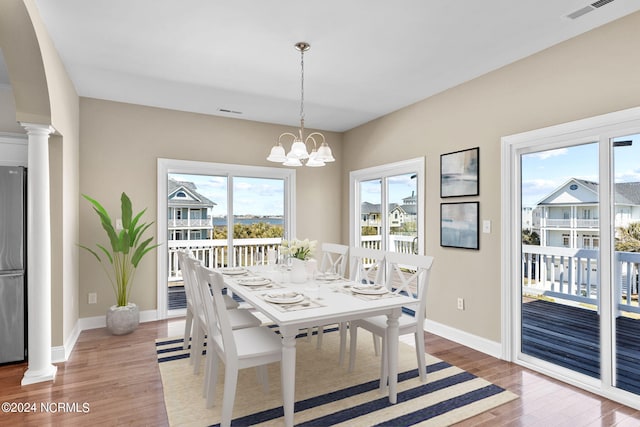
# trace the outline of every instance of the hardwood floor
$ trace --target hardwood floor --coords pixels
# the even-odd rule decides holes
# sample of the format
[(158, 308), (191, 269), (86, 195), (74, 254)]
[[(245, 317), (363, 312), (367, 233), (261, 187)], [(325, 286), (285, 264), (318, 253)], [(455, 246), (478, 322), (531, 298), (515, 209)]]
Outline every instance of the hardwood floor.
[[(156, 321), (142, 324), (133, 334), (117, 337), (109, 335), (104, 329), (85, 331), (81, 334), (70, 358), (66, 363), (59, 364), (55, 382), (20, 387), (20, 381), (27, 366), (23, 364), (0, 367), (0, 403), (36, 404), (36, 413), (0, 413), (0, 426), (41, 426), (45, 425), (76, 426), (105, 426), (120, 425), (143, 426), (168, 426), (154, 344), (155, 339), (180, 334), (181, 321)], [(429, 353), (437, 357), (518, 394), (520, 398), (458, 424), (458, 426), (572, 426), (640, 426), (640, 411), (622, 405), (570, 386), (513, 364), (505, 362), (431, 334), (426, 334), (426, 346)], [(66, 408), (48, 413), (42, 411), (41, 405), (69, 403)]]

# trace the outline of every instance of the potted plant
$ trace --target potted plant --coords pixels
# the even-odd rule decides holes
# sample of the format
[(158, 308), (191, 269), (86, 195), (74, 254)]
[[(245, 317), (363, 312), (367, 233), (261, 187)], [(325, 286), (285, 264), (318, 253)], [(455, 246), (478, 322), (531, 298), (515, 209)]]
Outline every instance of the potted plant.
[(121, 335), (129, 333), (137, 328), (139, 321), (139, 310), (136, 304), (130, 302), (129, 298), (135, 273), (141, 259), (149, 252), (160, 245), (151, 245), (153, 237), (143, 240), (142, 236), (154, 222), (146, 223), (140, 221), (146, 208), (134, 216), (132, 212), (132, 203), (124, 191), (121, 195), (121, 225), (116, 226), (108, 213), (100, 203), (87, 195), (82, 196), (89, 201), (98, 215), (102, 226), (106, 233), (109, 240), (109, 245), (96, 244), (97, 250), (81, 245), (82, 248), (93, 254), (103, 268), (110, 281), (116, 296), (116, 303), (107, 312), (107, 328), (113, 335)]
[(302, 240), (294, 239), (290, 241), (283, 240), (280, 247), (280, 250), (282, 254), (290, 257), (291, 267), (290, 278), (293, 283), (303, 283), (307, 280), (308, 276), (313, 276), (313, 273), (316, 268), (316, 262), (312, 258), (314, 254), (317, 242), (318, 241), (306, 239)]

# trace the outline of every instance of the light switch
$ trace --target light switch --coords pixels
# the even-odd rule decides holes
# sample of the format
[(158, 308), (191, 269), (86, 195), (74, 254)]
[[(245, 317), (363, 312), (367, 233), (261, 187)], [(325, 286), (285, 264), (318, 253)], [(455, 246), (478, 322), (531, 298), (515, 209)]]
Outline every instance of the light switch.
[(491, 231), (491, 221), (489, 220), (483, 220), (483, 227), (482, 229), (483, 233), (490, 233)]

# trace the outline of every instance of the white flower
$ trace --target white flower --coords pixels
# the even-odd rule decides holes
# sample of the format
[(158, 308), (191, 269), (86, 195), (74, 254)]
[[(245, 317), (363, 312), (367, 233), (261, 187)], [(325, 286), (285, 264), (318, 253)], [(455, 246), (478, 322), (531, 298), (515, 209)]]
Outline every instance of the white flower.
[(289, 241), (285, 240), (282, 241), (280, 248), (281, 253), (296, 258), (303, 260), (307, 260), (313, 257), (315, 250), (317, 242), (316, 240), (311, 241), (307, 239), (302, 240), (294, 239)]

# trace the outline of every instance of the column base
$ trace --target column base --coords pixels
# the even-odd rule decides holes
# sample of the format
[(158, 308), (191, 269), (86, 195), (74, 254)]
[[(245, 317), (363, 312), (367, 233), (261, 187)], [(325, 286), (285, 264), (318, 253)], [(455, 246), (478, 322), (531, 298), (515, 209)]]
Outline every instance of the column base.
[(55, 378), (57, 370), (57, 367), (51, 364), (47, 369), (35, 371), (31, 369), (27, 369), (20, 384), (23, 386), (36, 383), (49, 381), (53, 381)]

